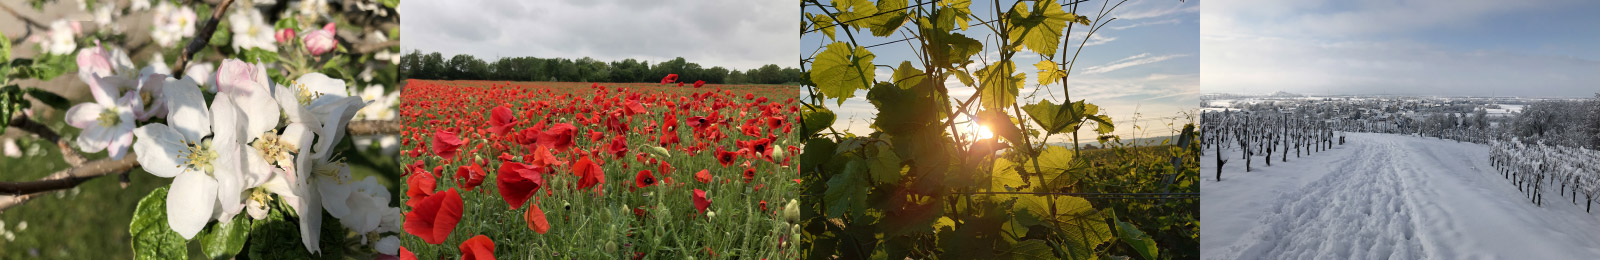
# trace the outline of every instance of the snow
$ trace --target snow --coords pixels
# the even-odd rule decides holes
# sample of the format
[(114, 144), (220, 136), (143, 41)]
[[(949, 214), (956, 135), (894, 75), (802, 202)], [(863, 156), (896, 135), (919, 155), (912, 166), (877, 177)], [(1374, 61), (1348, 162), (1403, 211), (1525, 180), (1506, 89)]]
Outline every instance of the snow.
[(1489, 146), (1392, 134), (1349, 133), (1348, 144), (1297, 158), (1291, 153), (1287, 163), (1274, 154), (1274, 166), (1265, 166), (1263, 157), (1252, 158), (1252, 172), (1246, 173), (1238, 151), (1224, 151), (1226, 162), (1221, 181), (1217, 183), (1214, 147), (1202, 159), (1202, 259), (1600, 259), (1600, 212), (1586, 214), (1581, 193), (1576, 206), (1553, 190), (1547, 192), (1543, 207), (1536, 206), (1488, 164)]

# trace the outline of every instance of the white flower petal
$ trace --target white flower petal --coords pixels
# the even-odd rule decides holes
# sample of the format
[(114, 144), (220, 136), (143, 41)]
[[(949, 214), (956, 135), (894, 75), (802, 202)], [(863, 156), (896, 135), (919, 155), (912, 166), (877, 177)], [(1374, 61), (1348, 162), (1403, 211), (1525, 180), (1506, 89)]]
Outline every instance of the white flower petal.
[(202, 138), (211, 134), (212, 112), (207, 107), (203, 96), (194, 81), (188, 78), (180, 80), (168, 77), (163, 89), (169, 111), (168, 119), (175, 131), (183, 134), (185, 140), (198, 141)]
[(166, 207), (168, 222), (172, 229), (187, 239), (192, 239), (209, 221), (213, 214), (215, 200), (217, 193), (218, 183), (202, 173), (196, 172), (191, 172), (177, 176), (171, 185), (171, 191), (168, 195)]
[(134, 150), (143, 169), (158, 177), (171, 178), (183, 172), (182, 164), (184, 160), (177, 157), (187, 148), (181, 142), (183, 136), (166, 125), (158, 122), (135, 128), (134, 134), (137, 138), (133, 144)]
[(350, 95), (347, 92), (345, 82), (341, 79), (335, 79), (321, 73), (308, 73), (296, 79), (295, 83), (308, 90), (315, 93), (321, 94), (325, 96), (346, 97)]
[(92, 125), (98, 124), (98, 119), (100, 115), (106, 108), (106, 107), (94, 102), (87, 102), (75, 105), (67, 111), (64, 120), (70, 125), (77, 128), (84, 129)]

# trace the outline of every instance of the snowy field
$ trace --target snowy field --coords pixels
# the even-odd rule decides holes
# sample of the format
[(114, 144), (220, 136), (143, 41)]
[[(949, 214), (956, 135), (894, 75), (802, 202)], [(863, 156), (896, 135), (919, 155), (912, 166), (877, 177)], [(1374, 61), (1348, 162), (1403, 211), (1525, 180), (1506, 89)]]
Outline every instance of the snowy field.
[(1202, 258), (1207, 259), (1600, 259), (1600, 212), (1585, 213), (1582, 197), (1575, 205), (1554, 190), (1560, 185), (1549, 185), (1543, 208), (1536, 206), (1488, 164), (1489, 146), (1391, 134), (1350, 133), (1346, 145), (1296, 158), (1292, 151), (1286, 164), (1275, 153), (1273, 166), (1265, 166), (1262, 156), (1253, 158), (1251, 172), (1246, 173), (1238, 151), (1224, 150), (1226, 162), (1220, 183), (1216, 181), (1215, 149), (1207, 149), (1202, 161)]

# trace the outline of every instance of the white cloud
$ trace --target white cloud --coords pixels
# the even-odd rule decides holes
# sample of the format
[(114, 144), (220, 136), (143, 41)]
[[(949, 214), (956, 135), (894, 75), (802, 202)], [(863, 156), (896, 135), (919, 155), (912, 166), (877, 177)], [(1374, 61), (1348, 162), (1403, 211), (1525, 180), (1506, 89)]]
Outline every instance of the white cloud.
[(1176, 54), (1157, 56), (1151, 56), (1150, 53), (1141, 53), (1103, 65), (1091, 66), (1084, 69), (1082, 73), (1087, 74), (1095, 74), (1104, 73), (1130, 67), (1141, 65), (1154, 63), (1174, 58), (1187, 56), (1187, 54)]
[(632, 58), (657, 62), (679, 57), (706, 67), (717, 66), (739, 69), (750, 69), (769, 64), (791, 67), (797, 65), (799, 28), (793, 22), (799, 19), (799, 6), (789, 2), (724, 0), (702, 1), (656, 1), (580, 0), (528, 2), (505, 0), (463, 0), (459, 1), (406, 1), (398, 10), (406, 19), (402, 29), (402, 46), (407, 51), (440, 52), (448, 56), (464, 53), (486, 60), (522, 56), (575, 58), (590, 57), (604, 61)]

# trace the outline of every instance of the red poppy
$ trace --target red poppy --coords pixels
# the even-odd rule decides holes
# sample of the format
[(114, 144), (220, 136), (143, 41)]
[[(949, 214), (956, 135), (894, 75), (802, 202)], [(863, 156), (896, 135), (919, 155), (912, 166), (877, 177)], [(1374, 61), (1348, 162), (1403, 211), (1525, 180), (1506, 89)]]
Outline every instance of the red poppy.
[(481, 185), (486, 174), (482, 169), (480, 163), (470, 163), (466, 165), (459, 166), (456, 175), (458, 181), (465, 190), (469, 191), (473, 191), (477, 186)]
[(765, 212), (769, 210), (768, 209), (767, 203), (765, 200), (761, 200), (758, 204), (761, 211)]
[(736, 153), (723, 150), (721, 147), (717, 147), (715, 154), (718, 161), (722, 166), (727, 167), (733, 164), (735, 159), (737, 155)]
[(766, 157), (771, 155), (771, 144), (773, 140), (768, 138), (762, 138), (749, 141), (735, 141), (742, 149), (746, 149), (753, 153), (752, 155), (758, 155), (762, 157)]
[(540, 207), (538, 207), (537, 203), (532, 203), (525, 215), (525, 220), (529, 228), (540, 234), (546, 234), (550, 228), (550, 227), (545, 214)]
[(462, 252), (461, 260), (473, 260), (482, 259), (491, 260), (495, 259), (494, 252), (494, 242), (486, 236), (482, 235), (477, 235), (465, 241), (459, 246), (460, 252)]
[(629, 150), (627, 144), (626, 135), (617, 135), (609, 144), (606, 148), (606, 151), (611, 154), (616, 158), (624, 157)]
[(744, 181), (745, 183), (749, 183), (754, 180), (755, 175), (756, 171), (754, 168), (746, 168), (743, 174)]
[(578, 188), (581, 190), (587, 189), (596, 185), (604, 183), (604, 174), (600, 166), (594, 162), (586, 155), (583, 155), (572, 165), (573, 174), (579, 177)]
[(507, 162), (502, 164), (497, 173), (497, 185), (499, 192), (503, 199), (513, 210), (518, 209), (536, 192), (541, 188), (544, 182), (542, 175), (538, 173), (535, 167), (513, 162)]
[(694, 116), (686, 118), (685, 123), (692, 128), (701, 129), (710, 125), (711, 121), (707, 118), (702, 116)]
[(422, 202), (426, 198), (436, 193), (436, 179), (432, 174), (426, 171), (414, 171), (408, 179), (407, 183), (408, 188), (407, 193), (409, 199), (406, 204), (415, 208), (415, 204)]
[(412, 252), (403, 246), (399, 248), (399, 259), (404, 260), (417, 260), (417, 258), (413, 252)]
[(697, 172), (694, 176), (695, 180), (704, 183), (710, 183), (712, 180), (712, 175), (710, 174), (708, 169), (704, 169), (701, 171)]
[(503, 104), (492, 109), (490, 115), (491, 132), (503, 137), (509, 132), (511, 126), (515, 124), (514, 118), (511, 111), (507, 106)]
[(693, 86), (696, 88), (699, 88), (705, 85), (706, 84), (705, 81), (701, 80), (697, 80), (694, 84)]
[(576, 129), (572, 124), (566, 123), (559, 123), (551, 126), (546, 130), (541, 133), (538, 139), (538, 143), (557, 150), (565, 150), (573, 145), (573, 139)]
[(700, 189), (693, 189), (693, 201), (694, 205), (700, 214), (704, 214), (711, 202), (706, 196), (706, 192)]
[(457, 152), (458, 147), (465, 143), (464, 141), (458, 138), (455, 132), (439, 129), (434, 133), (433, 152), (438, 155), (447, 159), (453, 158)]
[(635, 188), (643, 188), (655, 185), (658, 181), (650, 170), (642, 170), (636, 175), (635, 184)]
[(453, 232), (461, 218), (463, 208), (463, 201), (455, 189), (451, 188), (441, 193), (423, 199), (421, 203), (413, 207), (411, 211), (406, 214), (403, 228), (408, 233), (423, 239), (428, 244), (441, 244)]
[(662, 77), (661, 84), (667, 84), (671, 83), (676, 82), (678, 78), (678, 74), (668, 74), (668, 75), (663, 78)]
[(658, 171), (664, 176), (671, 174), (675, 169), (670, 163), (664, 161), (660, 163)]

